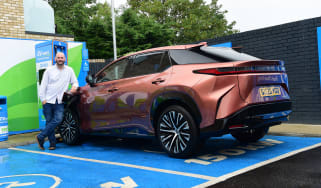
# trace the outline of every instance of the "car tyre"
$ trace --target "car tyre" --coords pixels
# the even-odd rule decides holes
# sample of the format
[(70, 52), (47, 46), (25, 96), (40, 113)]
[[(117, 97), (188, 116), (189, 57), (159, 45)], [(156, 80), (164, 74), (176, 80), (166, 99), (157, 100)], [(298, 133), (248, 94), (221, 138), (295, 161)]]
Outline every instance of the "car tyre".
[(156, 127), (156, 134), (162, 148), (167, 152), (169, 156), (177, 158), (186, 158), (190, 156), (196, 152), (198, 147), (199, 139), (199, 130), (192, 116), (186, 109), (182, 107), (177, 105), (173, 105), (168, 107), (162, 111), (158, 119)]
[(267, 133), (269, 129), (269, 127), (259, 127), (261, 128), (250, 129), (243, 131), (232, 132), (231, 135), (238, 140), (238, 141), (247, 143), (248, 142), (255, 142), (264, 137)]
[(58, 132), (59, 132), (64, 143), (68, 144), (69, 145), (74, 145), (78, 143), (79, 143), (80, 138), (79, 119), (77, 115), (71, 110), (67, 108), (64, 112), (64, 116), (63, 120), (59, 126), (58, 127)]

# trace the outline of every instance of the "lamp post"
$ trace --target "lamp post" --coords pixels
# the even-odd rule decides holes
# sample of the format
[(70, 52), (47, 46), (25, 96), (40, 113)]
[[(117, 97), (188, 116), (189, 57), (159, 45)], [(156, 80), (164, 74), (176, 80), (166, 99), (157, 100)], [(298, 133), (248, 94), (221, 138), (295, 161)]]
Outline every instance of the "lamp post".
[(114, 60), (118, 59), (117, 58), (117, 54), (116, 39), (115, 24), (115, 20), (114, 5), (114, 0), (111, 0), (111, 6), (112, 18), (112, 22), (113, 38), (113, 42), (114, 56)]

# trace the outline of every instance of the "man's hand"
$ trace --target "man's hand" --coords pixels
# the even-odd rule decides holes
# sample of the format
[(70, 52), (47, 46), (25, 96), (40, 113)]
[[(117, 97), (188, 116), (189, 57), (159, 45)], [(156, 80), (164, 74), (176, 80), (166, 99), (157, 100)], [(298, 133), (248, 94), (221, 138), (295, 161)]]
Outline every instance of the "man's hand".
[(44, 105), (48, 102), (45, 100), (43, 102), (42, 100), (42, 105)]
[(77, 91), (77, 87), (73, 86), (72, 87), (70, 91), (71, 93), (75, 93)]

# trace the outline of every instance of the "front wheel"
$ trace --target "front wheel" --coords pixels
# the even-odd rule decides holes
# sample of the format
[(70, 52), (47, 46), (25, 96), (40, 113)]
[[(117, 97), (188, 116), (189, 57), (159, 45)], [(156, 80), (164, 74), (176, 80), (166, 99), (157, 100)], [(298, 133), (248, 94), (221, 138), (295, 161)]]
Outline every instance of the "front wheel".
[(58, 127), (58, 131), (60, 134), (63, 140), (63, 142), (69, 145), (73, 145), (78, 143), (80, 138), (79, 120), (78, 119), (77, 115), (72, 111), (70, 109), (66, 109), (64, 113), (64, 117), (62, 122)]
[(251, 129), (243, 131), (233, 132), (230, 134), (239, 141), (242, 142), (255, 142), (264, 137), (267, 133), (269, 129), (269, 127), (261, 127), (259, 128)]
[(156, 131), (157, 137), (163, 149), (172, 157), (181, 158), (185, 158), (191, 155), (197, 150), (199, 137), (199, 131), (197, 126), (193, 118), (189, 112), (182, 107), (177, 105), (172, 105), (174, 106), (170, 106), (163, 111), (159, 117), (157, 122)]

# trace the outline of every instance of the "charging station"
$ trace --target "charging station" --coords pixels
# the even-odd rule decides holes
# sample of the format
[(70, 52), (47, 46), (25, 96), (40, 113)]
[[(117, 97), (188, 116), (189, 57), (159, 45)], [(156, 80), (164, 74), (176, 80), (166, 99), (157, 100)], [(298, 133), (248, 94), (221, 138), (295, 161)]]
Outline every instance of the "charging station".
[(56, 64), (55, 59), (56, 53), (61, 52), (65, 54), (66, 60), (65, 65), (68, 65), (68, 50), (67, 43), (63, 43), (65, 42), (50, 40), (52, 41), (48, 41), (41, 43), (35, 45), (36, 68), (37, 79), (38, 97), (38, 101), (39, 121), (39, 128), (41, 129), (45, 127), (46, 121), (43, 113), (42, 106), (41, 102), (39, 98), (39, 90), (43, 75), (46, 69)]
[(8, 128), (9, 135), (36, 131), (43, 128), (45, 124), (44, 118), (42, 114), (42, 106), (39, 100), (37, 89), (41, 81), (42, 76), (46, 68), (55, 64), (54, 59), (56, 52), (63, 52), (66, 56), (66, 64), (74, 70), (80, 87), (86, 85), (85, 79), (89, 70), (88, 55), (88, 50), (85, 42), (71, 41), (65, 42), (49, 40), (22, 39), (10, 38), (0, 38), (0, 53), (3, 58), (0, 64), (0, 85), (5, 87), (0, 87), (0, 95), (8, 97), (6, 101)]

